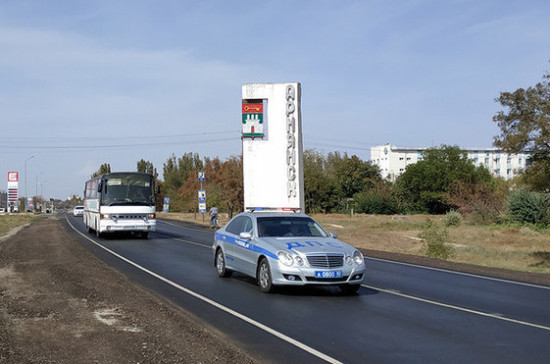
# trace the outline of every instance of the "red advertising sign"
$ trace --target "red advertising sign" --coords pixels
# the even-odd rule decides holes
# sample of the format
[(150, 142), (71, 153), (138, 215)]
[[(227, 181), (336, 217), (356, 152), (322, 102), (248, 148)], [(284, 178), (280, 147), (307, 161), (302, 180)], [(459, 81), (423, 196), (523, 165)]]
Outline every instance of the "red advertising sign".
[(8, 172), (8, 182), (18, 182), (18, 172), (15, 172), (11, 171), (13, 172)]
[(242, 112), (243, 114), (254, 113), (263, 113), (263, 104), (244, 104), (243, 102), (242, 107)]

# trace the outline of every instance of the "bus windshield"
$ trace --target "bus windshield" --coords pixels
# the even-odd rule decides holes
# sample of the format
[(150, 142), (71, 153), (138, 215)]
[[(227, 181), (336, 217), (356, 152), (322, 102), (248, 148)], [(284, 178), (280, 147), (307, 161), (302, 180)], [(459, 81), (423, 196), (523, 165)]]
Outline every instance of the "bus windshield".
[(117, 205), (143, 205), (150, 206), (155, 204), (152, 177), (146, 174), (120, 173), (112, 173), (106, 176), (102, 182), (102, 205), (114, 206)]

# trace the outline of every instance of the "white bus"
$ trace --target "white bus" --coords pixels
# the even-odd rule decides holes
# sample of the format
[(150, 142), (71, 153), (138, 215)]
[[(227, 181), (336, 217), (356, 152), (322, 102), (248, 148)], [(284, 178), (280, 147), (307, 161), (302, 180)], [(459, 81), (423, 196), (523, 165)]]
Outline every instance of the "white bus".
[(86, 182), (84, 193), (84, 209), (83, 220), (89, 232), (94, 232), (98, 236), (104, 233), (125, 232), (137, 232), (142, 238), (147, 238), (149, 233), (156, 230), (155, 180), (153, 176), (145, 173), (131, 172), (114, 172), (95, 177)]

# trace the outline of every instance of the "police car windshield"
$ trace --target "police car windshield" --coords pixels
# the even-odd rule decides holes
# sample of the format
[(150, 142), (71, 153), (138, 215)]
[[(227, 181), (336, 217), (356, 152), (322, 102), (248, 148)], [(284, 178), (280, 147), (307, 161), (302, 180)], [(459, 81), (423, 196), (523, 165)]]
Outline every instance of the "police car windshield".
[(308, 217), (284, 216), (273, 216), (269, 217), (257, 217), (258, 231), (258, 237), (326, 237), (329, 235), (314, 220)]

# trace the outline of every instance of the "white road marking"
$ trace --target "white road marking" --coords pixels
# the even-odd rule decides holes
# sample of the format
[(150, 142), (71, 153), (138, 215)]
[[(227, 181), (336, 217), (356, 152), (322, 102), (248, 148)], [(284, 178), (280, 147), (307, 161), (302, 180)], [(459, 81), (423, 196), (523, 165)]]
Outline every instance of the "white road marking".
[(550, 327), (542, 325), (535, 324), (523, 321), (508, 318), (499, 313), (487, 313), (483, 312), (443, 303), (410, 295), (401, 293), (395, 290), (381, 288), (363, 284), (364, 287), (386, 293), (422, 302), (438, 306), (469, 313), (481, 316), (488, 317), (513, 323), (536, 328), (545, 330), (550, 331)]
[(67, 218), (67, 221), (74, 230), (83, 237), (95, 245), (131, 265), (179, 290), (205, 302), (229, 314), (246, 322), (303, 350), (317, 357), (330, 363), (343, 363), (296, 340), (263, 324), (252, 319), (219, 303), (180, 285), (130, 260), (102, 245), (76, 229)]
[(176, 227), (180, 228), (184, 227), (183, 228), (193, 231), (201, 232), (205, 232), (205, 230), (201, 229), (197, 229), (185, 226), (175, 224), (164, 221), (158, 220), (157, 218), (157, 223), (160, 223)]
[(465, 276), (477, 278), (494, 281), (512, 284), (530, 287), (550, 290), (550, 286), (547, 286), (529, 283), (498, 278), (491, 277), (461, 272), (455, 271), (439, 268), (430, 267), (416, 264), (400, 262), (396, 261), (379, 258), (369, 257), (365, 256), (365, 259), (407, 266), (436, 271)]
[[(452, 309), (501, 320), (511, 322), (522, 325), (533, 327), (550, 331), (550, 327), (545, 326), (508, 318), (500, 313), (486, 313), (439, 302), (421, 298), (414, 296), (401, 293), (399, 290), (391, 289), (384, 289), (363, 284), (364, 287), (407, 298), (435, 305)], [(494, 281), (520, 285), (530, 287), (537, 288), (550, 289), (550, 287), (496, 278), (454, 271), (438, 268), (429, 267), (415, 264), (398, 262), (379, 258), (365, 257), (367, 259), (390, 263), (437, 271), (442, 272), (489, 280)], [(186, 240), (176, 238), (176, 240), (205, 247), (204, 245)]]
[(207, 245), (183, 239), (177, 238), (171, 238), (174, 240), (180, 241), (185, 243), (202, 247), (210, 249), (212, 248), (212, 245)]
[[(67, 218), (67, 220), (70, 226), (78, 233), (96, 245), (132, 265), (176, 288), (214, 306), (279, 338), (330, 363), (341, 363), (335, 359), (322, 353), (283, 334), (245, 316), (208, 298), (175, 283), (133, 262), (96, 242), (76, 229)], [(487, 313), (418, 297), (402, 293), (397, 290), (380, 288), (364, 284), (361, 286), (374, 290), (438, 306), (504, 321), (545, 330), (550, 331), (550, 327), (508, 318), (499, 313)], [(550, 289), (549, 287), (489, 277), (466, 273), (458, 272), (437, 268), (428, 267), (414, 264), (398, 262), (377, 258), (367, 258), (367, 259), (438, 271), (495, 281), (521, 285), (538, 288)], [(197, 245), (206, 246), (185, 240), (176, 238), (176, 240)]]

